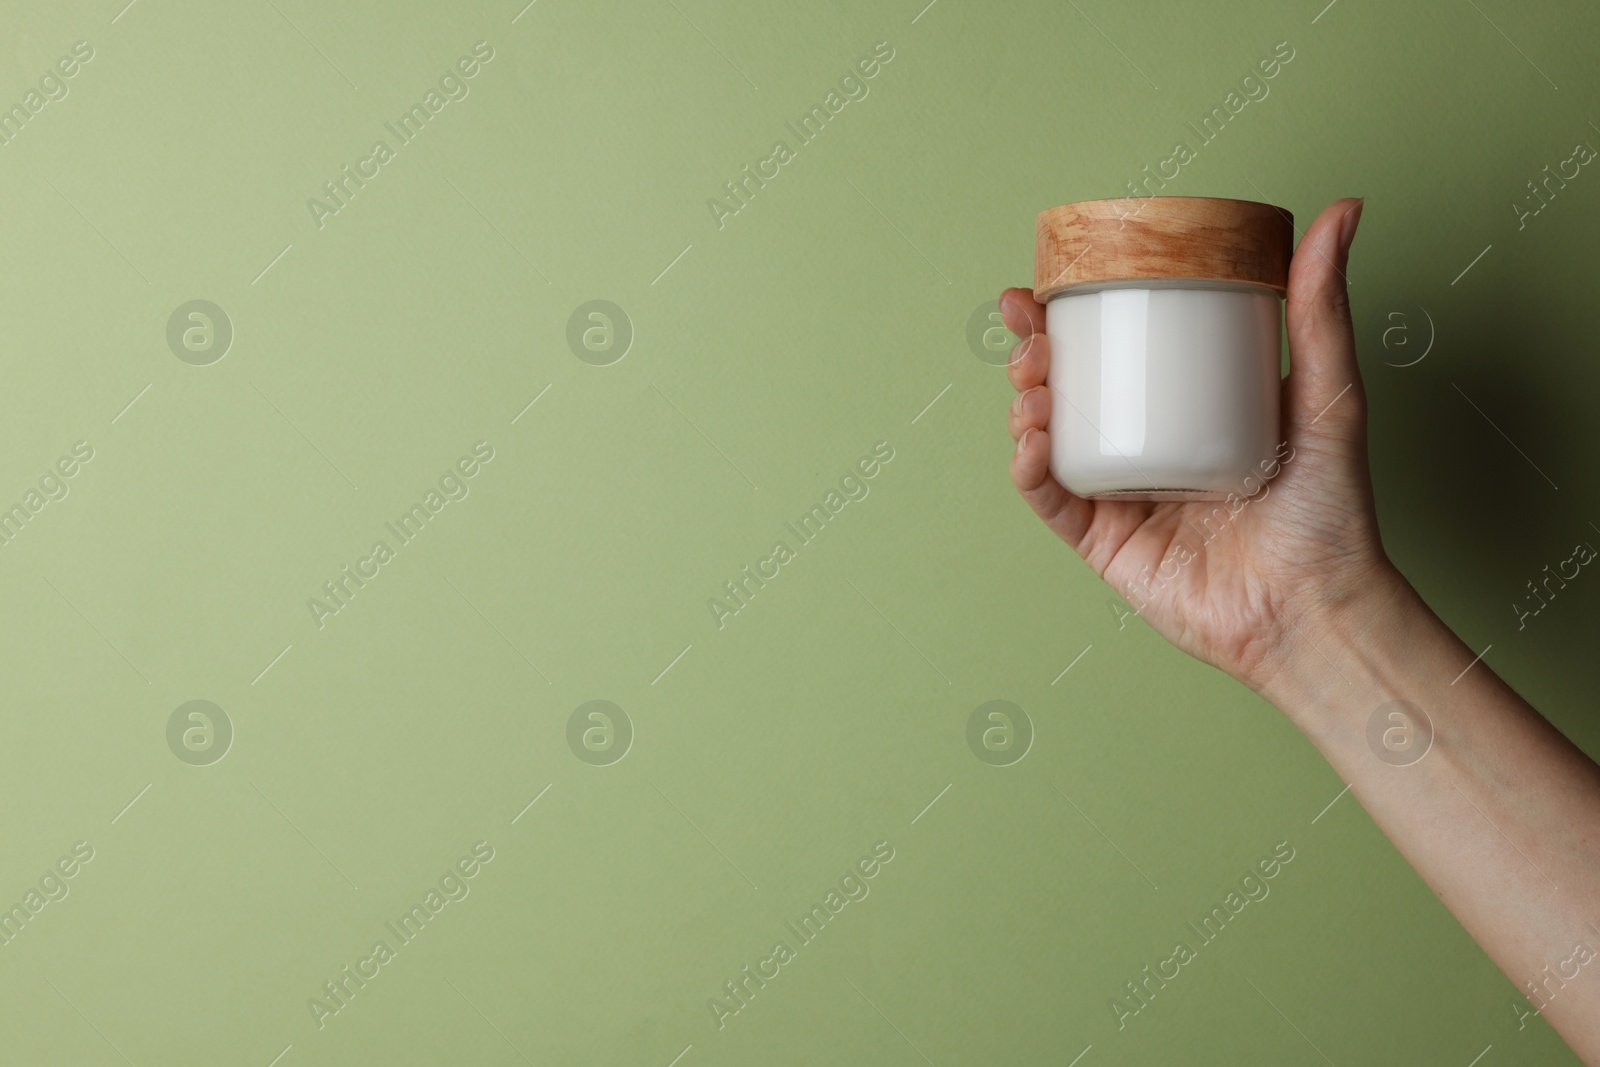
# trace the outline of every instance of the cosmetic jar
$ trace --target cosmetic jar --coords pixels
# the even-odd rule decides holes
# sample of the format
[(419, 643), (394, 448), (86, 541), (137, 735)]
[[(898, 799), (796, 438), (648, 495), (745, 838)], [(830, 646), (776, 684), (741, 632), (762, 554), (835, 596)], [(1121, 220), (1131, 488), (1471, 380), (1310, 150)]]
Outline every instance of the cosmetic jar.
[(1037, 218), (1034, 298), (1046, 306), (1049, 365), (1051, 470), (1057, 481), (1079, 496), (1149, 501), (1218, 499), (1253, 495), (1278, 469), (1282, 297), (1286, 291), (1293, 234), (1291, 213), (1271, 205), (1238, 200), (1188, 197), (1142, 197), (1079, 202), (1042, 211)]

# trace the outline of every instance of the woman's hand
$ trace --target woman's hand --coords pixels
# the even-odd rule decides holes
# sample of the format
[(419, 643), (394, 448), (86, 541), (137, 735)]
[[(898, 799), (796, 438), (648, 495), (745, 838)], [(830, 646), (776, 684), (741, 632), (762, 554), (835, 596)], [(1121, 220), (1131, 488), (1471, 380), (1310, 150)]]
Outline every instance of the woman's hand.
[(1306, 233), (1292, 259), (1285, 309), (1292, 371), (1282, 382), (1283, 434), (1279, 474), (1253, 496), (1220, 501), (1146, 503), (1078, 498), (1058, 483), (1049, 471), (1048, 419), (1052, 403), (1044, 309), (1026, 288), (1006, 289), (999, 301), (1006, 324), (1019, 338), (1007, 372), (1017, 392), (1008, 421), (1017, 446), (1010, 465), (1014, 483), (1035, 512), (1170, 642), (1259, 690), (1302, 626), (1322, 630), (1359, 617), (1361, 599), (1402, 581), (1381, 549), (1371, 489), (1365, 441), (1365, 398), (1356, 357), (1344, 272), (1363, 202), (1343, 199), (1326, 208)]

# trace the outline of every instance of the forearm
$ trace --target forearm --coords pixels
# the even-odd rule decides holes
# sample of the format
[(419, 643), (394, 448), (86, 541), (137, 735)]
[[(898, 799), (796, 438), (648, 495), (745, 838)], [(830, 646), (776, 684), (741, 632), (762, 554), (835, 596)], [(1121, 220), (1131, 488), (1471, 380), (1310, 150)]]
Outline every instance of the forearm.
[[(1489, 955), (1586, 1062), (1600, 1065), (1600, 854), (1600, 769), (1514, 692), (1439, 620), (1400, 576), (1325, 617), (1296, 620), (1284, 648), (1256, 687), (1308, 735), (1388, 837)], [(1431, 723), (1431, 745), (1422, 750), (1423, 722)]]

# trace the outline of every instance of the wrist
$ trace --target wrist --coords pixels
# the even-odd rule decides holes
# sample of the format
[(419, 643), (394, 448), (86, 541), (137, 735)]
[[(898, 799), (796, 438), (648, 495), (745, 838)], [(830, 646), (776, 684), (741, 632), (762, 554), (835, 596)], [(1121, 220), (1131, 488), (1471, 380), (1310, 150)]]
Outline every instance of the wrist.
[(1457, 669), (1460, 643), (1395, 567), (1384, 558), (1359, 579), (1338, 590), (1321, 592), (1303, 605), (1291, 603), (1279, 610), (1280, 636), (1256, 670), (1243, 681), (1309, 734), (1348, 713), (1365, 715), (1385, 699), (1407, 699), (1408, 693), (1393, 689), (1424, 678), (1432, 686), (1441, 670)]

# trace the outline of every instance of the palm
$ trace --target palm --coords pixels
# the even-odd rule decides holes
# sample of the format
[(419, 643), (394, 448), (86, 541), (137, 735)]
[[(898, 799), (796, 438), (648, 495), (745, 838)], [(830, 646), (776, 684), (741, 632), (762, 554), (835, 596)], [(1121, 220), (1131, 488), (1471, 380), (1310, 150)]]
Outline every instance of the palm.
[(1075, 545), (1106, 582), (1127, 599), (1131, 611), (1184, 651), (1218, 667), (1248, 666), (1259, 660), (1264, 640), (1279, 635), (1281, 606), (1325, 586), (1366, 554), (1359, 512), (1338, 507), (1329, 499), (1307, 500), (1307, 486), (1326, 483), (1330, 472), (1317, 470), (1321, 459), (1297, 453), (1263, 494), (1231, 501), (1143, 503), (1109, 500), (1095, 502), (1086, 530)]
[[(1096, 505), (1088, 536), (1097, 545), (1104, 539), (1102, 578), (1126, 598), (1133, 611), (1181, 649), (1214, 665), (1242, 659), (1248, 654), (1248, 634), (1260, 632), (1262, 600), (1255, 592), (1263, 587), (1251, 574), (1252, 558), (1238, 549), (1259, 519), (1247, 510), (1225, 525), (1207, 545), (1204, 536), (1217, 527), (1215, 512), (1200, 503), (1143, 504), (1107, 500)], [(1184, 551), (1202, 549), (1191, 557)]]

